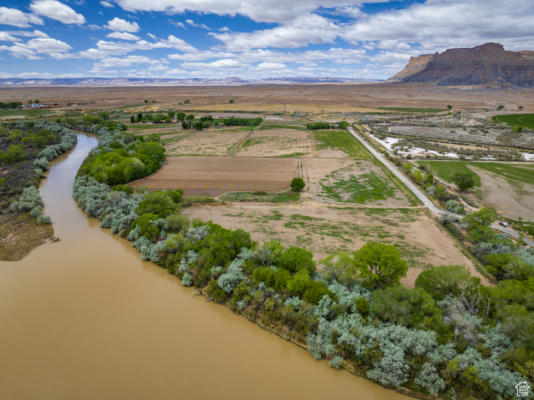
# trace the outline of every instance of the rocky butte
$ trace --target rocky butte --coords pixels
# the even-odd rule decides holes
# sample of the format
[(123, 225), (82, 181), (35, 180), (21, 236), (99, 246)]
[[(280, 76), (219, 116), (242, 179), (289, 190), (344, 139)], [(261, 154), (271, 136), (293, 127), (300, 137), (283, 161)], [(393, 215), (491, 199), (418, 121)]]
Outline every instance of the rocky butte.
[(441, 53), (429, 54), (411, 58), (407, 66), (401, 71), (390, 78), (390, 80), (404, 82), (427, 83), (452, 86), (467, 85), (486, 85), (528, 87), (534, 87), (534, 51), (506, 51), (500, 43), (487, 43), (473, 48), (463, 48), (449, 49)]

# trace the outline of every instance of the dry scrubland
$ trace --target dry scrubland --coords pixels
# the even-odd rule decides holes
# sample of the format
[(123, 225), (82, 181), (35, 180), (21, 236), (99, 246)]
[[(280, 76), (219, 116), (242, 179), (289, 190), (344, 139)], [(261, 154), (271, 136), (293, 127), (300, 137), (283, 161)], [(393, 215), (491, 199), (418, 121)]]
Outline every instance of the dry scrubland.
[[(379, 107), (433, 107), (444, 108), (448, 104), (453, 104), (455, 108), (480, 109), (488, 107), (494, 109), (499, 104), (503, 104), (509, 109), (517, 110), (518, 105), (523, 105), (526, 111), (534, 111), (534, 89), (516, 90), (507, 89), (499, 90), (487, 90), (472, 88), (433, 87), (420, 84), (385, 84), (301, 85), (265, 85), (222, 87), (128, 87), (94, 88), (64, 87), (50, 88), (44, 87), (0, 88), (0, 101), (28, 100), (37, 98), (44, 103), (52, 103), (59, 102), (63, 104), (74, 103), (78, 105), (72, 107), (100, 109), (121, 107), (136, 104), (143, 105), (145, 99), (166, 103), (177, 104), (189, 99), (192, 103), (183, 107), (192, 109), (198, 106), (208, 106), (219, 107), (226, 110), (241, 110), (246, 107), (251, 111), (269, 105), (274, 108), (294, 112), (290, 105), (315, 105), (295, 111), (316, 111), (322, 107), (337, 111), (345, 107), (375, 109)], [(232, 98), (235, 104), (228, 104)]]

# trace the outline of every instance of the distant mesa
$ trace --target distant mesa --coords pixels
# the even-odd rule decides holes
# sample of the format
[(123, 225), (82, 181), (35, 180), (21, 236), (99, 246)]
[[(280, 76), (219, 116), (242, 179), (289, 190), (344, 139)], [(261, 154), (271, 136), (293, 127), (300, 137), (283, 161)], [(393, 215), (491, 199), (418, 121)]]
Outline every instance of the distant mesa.
[(534, 51), (506, 51), (500, 43), (487, 43), (473, 48), (463, 48), (449, 49), (441, 53), (429, 54), (411, 58), (407, 66), (401, 71), (389, 79), (393, 81), (421, 83), (429, 83), (438, 85), (455, 86), (483, 85), (500, 86), (534, 87)]

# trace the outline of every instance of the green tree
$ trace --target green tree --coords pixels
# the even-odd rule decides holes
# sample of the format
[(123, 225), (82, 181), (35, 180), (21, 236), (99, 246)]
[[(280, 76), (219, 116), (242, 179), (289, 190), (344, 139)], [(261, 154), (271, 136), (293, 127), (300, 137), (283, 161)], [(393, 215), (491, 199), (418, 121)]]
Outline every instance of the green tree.
[(422, 289), (429, 294), (435, 299), (441, 299), (448, 295), (458, 296), (461, 292), (469, 283), (471, 279), (471, 276), (468, 270), (462, 266), (453, 265), (449, 266), (442, 266), (426, 270), (420, 273), (415, 282), (415, 287)]
[(534, 275), (534, 266), (530, 265), (521, 258), (516, 255), (509, 253), (503, 253), (499, 254), (490, 254), (487, 258), (488, 264), (486, 268), (490, 273), (494, 275), (497, 280), (512, 279), (525, 280)]
[(465, 225), (469, 240), (475, 243), (484, 242), (491, 242), (496, 235), (490, 227), (497, 218), (497, 215), (494, 210), (487, 208), (482, 208), (482, 209), (466, 216), (462, 220)]
[(453, 106), (449, 104), (448, 106), (447, 104), (447, 108), (449, 111), (452, 110)]
[(398, 249), (391, 245), (383, 244), (375, 242), (369, 242), (353, 253), (355, 265), (359, 271), (360, 276), (363, 282), (367, 287), (378, 288), (398, 284), (401, 277), (405, 276), (408, 268), (406, 261), (401, 258)]
[(141, 235), (154, 242), (157, 240), (160, 234), (160, 229), (153, 223), (158, 219), (158, 215), (147, 213), (149, 214), (144, 214), (137, 218), (132, 225), (133, 228), (138, 227)]
[(291, 189), (295, 192), (300, 192), (304, 189), (305, 185), (305, 183), (303, 179), (298, 177), (294, 178), (293, 178), (291, 182)]
[(311, 273), (315, 272), (315, 263), (313, 260), (313, 254), (309, 251), (302, 248), (293, 246), (284, 251), (280, 256), (278, 263), (279, 266), (293, 273), (304, 269)]
[(165, 192), (158, 191), (154, 191), (149, 193), (145, 195), (143, 200), (140, 202), (138, 207), (136, 211), (138, 215), (149, 213), (155, 214), (160, 217), (164, 218), (173, 213), (176, 212), (179, 207)]
[(184, 112), (178, 112), (176, 115), (177, 120), (182, 121), (182, 123), (185, 119), (186, 115)]
[(185, 216), (180, 214), (171, 214), (166, 217), (166, 221), (168, 226), (168, 229), (172, 232), (177, 232), (177, 233), (186, 231), (189, 227), (190, 223), (189, 219)]
[(305, 269), (302, 269), (295, 274), (287, 283), (287, 288), (293, 295), (301, 297), (310, 284), (311, 280), (309, 276), (309, 272)]
[(441, 311), (436, 305), (432, 297), (422, 289), (418, 288), (413, 289), (407, 289), (399, 285), (373, 291), (370, 302), (370, 311), (380, 320), (402, 325), (412, 328), (432, 327), (433, 318), (437, 317), (436, 321), (442, 319)]
[(176, 114), (176, 112), (174, 111), (170, 111), (169, 110), (168, 115), (172, 120)]
[(143, 115), (140, 111), (137, 115), (137, 120), (138, 122), (142, 122), (143, 120)]
[(463, 172), (459, 172), (454, 175), (453, 180), (453, 181), (458, 187), (461, 191), (465, 191), (475, 186), (476, 182), (476, 175), (470, 172), (462, 173)]
[(133, 115), (130, 117), (130, 121), (132, 124), (136, 122), (135, 117)]

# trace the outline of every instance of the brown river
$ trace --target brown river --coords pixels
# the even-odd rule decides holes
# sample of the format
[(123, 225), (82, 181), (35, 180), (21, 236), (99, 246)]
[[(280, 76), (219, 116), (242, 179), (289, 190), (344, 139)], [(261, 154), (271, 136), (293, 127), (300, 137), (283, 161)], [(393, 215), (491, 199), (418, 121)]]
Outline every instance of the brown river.
[(194, 290), (182, 287), (178, 280), (154, 264), (141, 261), (138, 252), (126, 241), (101, 228), (96, 220), (89, 219), (76, 206), (71, 194), (74, 177), (82, 161), (97, 143), (97, 139), (78, 134), (78, 144), (72, 152), (55, 162), (41, 188), (46, 214), (50, 215), (60, 242), (39, 247), (20, 262), (0, 262), (0, 400), (40, 399), (294, 399), (339, 399), (392, 400), (408, 398), (344, 371), (332, 370), (325, 361), (315, 361), (308, 352), (269, 333), (224, 307), (209, 302), (203, 297), (194, 295)]

